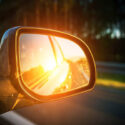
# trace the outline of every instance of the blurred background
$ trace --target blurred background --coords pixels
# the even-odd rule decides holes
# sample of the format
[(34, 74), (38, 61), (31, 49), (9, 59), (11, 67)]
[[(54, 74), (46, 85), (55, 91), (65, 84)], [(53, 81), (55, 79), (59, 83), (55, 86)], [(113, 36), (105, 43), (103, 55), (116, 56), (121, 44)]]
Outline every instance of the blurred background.
[(5, 31), (6, 30), (14, 26), (29, 26), (45, 28), (60, 30), (74, 35), (79, 37), (86, 42), (86, 43), (90, 48), (93, 54), (96, 61), (98, 73), (99, 78), (106, 78), (116, 80), (120, 80), (121, 82), (125, 82), (125, 64), (124, 66), (125, 60), (125, 55), (124, 57), (125, 51), (125, 0), (15, 0), (17, 1), (11, 0), (0, 0), (0, 39)]
[(124, 57), (125, 49), (125, 41), (124, 43), (125, 37), (125, 1), (123, 0), (15, 0), (17, 1), (11, 0), (0, 0), (0, 37), (2, 36), (5, 30), (14, 26), (31, 26), (54, 29), (59, 30), (70, 33), (79, 37), (83, 39), (90, 47), (93, 53), (96, 60), (101, 61), (125, 62), (125, 55)]
[[(71, 124), (84, 123), (112, 123), (116, 124), (125, 123), (125, 0), (0, 0), (0, 39), (5, 31), (6, 30), (14, 26), (29, 26), (45, 28), (60, 30), (74, 35), (79, 37), (86, 42), (86, 43), (90, 48), (94, 56), (96, 62), (97, 70), (97, 75), (98, 73), (95, 89), (91, 92), (84, 95), (83, 94), (67, 99), (57, 102), (53, 102), (45, 104), (41, 104), (36, 106), (23, 109), (15, 111), (18, 113), (36, 123), (41, 124), (41, 123), (46, 124), (52, 123), (56, 124), (67, 123)], [(30, 114), (37, 114), (33, 116)], [(45, 119), (41, 119), (42, 116)], [(62, 122), (62, 117), (64, 118)], [(3, 117), (6, 118), (6, 115)]]

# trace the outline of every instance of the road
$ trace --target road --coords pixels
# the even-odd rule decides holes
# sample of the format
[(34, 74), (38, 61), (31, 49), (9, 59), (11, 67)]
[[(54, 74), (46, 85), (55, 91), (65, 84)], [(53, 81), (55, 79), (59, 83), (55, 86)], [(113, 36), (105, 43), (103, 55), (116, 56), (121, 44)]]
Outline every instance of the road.
[(54, 125), (52, 124), (59, 125), (63, 125), (61, 124), (70, 125), (84, 125), (82, 124), (89, 125), (98, 124), (105, 125), (109, 124), (118, 125), (124, 125), (125, 123), (125, 91), (106, 87), (97, 85), (94, 90), (88, 93), (86, 93), (71, 97), (52, 102), (39, 104), (33, 106), (27, 107), (17, 110), (16, 109), (16, 113), (18, 113), (32, 122), (32, 123), (46, 125)]
[[(125, 90), (97, 85), (96, 85), (94, 89), (92, 91), (82, 94), (75, 96), (70, 97), (51, 102), (39, 104), (32, 106), (16, 110), (15, 112), (18, 113), (21, 117), (22, 122), (19, 122), (16, 118), (13, 122), (19, 125), (23, 124), (22, 116), (23, 117), (29, 121), (28, 123), (36, 124), (41, 125), (68, 125), (94, 125), (92, 124), (100, 125), (98, 124), (105, 125), (125, 125)], [(7, 113), (2, 115), (4, 117), (0, 117), (0, 121), (4, 120)], [(13, 111), (10, 112), (10, 116), (9, 123), (13, 112)]]

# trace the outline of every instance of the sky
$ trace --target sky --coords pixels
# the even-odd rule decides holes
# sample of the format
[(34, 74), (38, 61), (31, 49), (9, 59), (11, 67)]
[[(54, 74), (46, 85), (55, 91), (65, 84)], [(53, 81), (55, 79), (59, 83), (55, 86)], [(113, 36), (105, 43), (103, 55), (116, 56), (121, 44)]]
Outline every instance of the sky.
[[(19, 39), (20, 45), (20, 62), (21, 70), (24, 71), (31, 69), (29, 68), (35, 67), (41, 65), (44, 69), (45, 71), (50, 70), (57, 65), (56, 64), (56, 63), (52, 48), (50, 42), (48, 38), (48, 35), (32, 34), (21, 34)], [(79, 57), (77, 58), (84, 58), (85, 56), (85, 55), (82, 49), (75, 43), (74, 42), (67, 39), (62, 38), (53, 36), (51, 36), (54, 45), (56, 50), (57, 59), (57, 63), (61, 63), (63, 60), (61, 53), (61, 52), (58, 46), (60, 46), (61, 49), (63, 53), (65, 58), (67, 59)]]

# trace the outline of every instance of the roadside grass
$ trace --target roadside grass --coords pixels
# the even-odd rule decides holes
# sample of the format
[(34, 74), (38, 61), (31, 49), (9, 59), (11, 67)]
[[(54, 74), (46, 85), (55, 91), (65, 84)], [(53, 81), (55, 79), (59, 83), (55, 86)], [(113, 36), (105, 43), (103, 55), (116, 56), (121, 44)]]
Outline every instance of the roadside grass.
[(125, 75), (120, 74), (116, 74), (106, 73), (98, 73), (97, 76), (99, 79), (103, 79), (106, 80), (104, 79), (108, 80), (106, 79), (110, 80), (117, 81), (121, 82), (125, 84)]
[(125, 75), (119, 74), (104, 73), (98, 73), (96, 83), (97, 84), (106, 86), (118, 88), (125, 89)]

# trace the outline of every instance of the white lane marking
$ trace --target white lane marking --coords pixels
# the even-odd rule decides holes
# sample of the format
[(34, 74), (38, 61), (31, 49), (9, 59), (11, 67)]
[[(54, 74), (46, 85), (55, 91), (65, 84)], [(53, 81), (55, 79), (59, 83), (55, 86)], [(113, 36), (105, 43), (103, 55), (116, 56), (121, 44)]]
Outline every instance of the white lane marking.
[(89, 82), (90, 79), (89, 78), (85, 72), (83, 71), (82, 73), (84, 77), (85, 77), (88, 82)]
[(13, 111), (12, 111), (5, 113), (0, 116), (1, 117), (5, 119), (14, 125), (36, 125), (36, 124), (29, 120), (25, 118), (17, 113)]
[[(82, 70), (81, 72), (87, 81), (88, 83), (90, 79), (86, 73)], [(79, 67), (77, 68), (80, 70), (81, 70)]]

